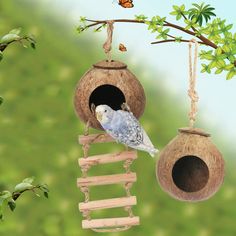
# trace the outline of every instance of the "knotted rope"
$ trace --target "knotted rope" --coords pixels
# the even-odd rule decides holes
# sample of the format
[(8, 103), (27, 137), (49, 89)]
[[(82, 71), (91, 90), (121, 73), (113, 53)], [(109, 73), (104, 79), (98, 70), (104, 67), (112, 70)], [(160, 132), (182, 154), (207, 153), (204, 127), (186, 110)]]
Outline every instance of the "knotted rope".
[(104, 50), (107, 56), (108, 61), (111, 62), (111, 54), (112, 44), (112, 40), (114, 25), (114, 21), (110, 20), (108, 20), (107, 23), (107, 39), (105, 43), (103, 45)]
[[(191, 100), (191, 108), (189, 114), (189, 125), (192, 129), (193, 128), (195, 120), (196, 120), (197, 108), (197, 103), (199, 99), (198, 95), (195, 89), (196, 81), (196, 72), (197, 66), (198, 48), (198, 42), (194, 39), (193, 39), (189, 41), (189, 87), (188, 94)], [(194, 56), (194, 61), (192, 64), (192, 43), (196, 44), (195, 45)]]

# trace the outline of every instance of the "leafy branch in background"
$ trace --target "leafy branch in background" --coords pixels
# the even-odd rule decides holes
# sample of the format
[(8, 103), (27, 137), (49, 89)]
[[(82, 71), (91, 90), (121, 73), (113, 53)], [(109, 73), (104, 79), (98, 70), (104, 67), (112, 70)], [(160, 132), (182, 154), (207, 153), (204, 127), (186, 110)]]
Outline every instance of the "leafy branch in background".
[[(26, 43), (30, 44), (30, 45), (34, 50), (36, 47), (36, 42), (33, 36), (21, 35), (21, 28), (15, 28), (17, 29), (13, 29), (7, 34), (2, 36), (0, 40), (0, 62), (3, 58), (3, 52), (10, 44), (15, 43), (20, 43), (23, 47), (27, 48), (28, 47)], [(0, 105), (3, 103), (3, 99), (0, 95)]]
[[(16, 207), (16, 200), (25, 192), (29, 191), (33, 192), (36, 196), (40, 197), (39, 193), (37, 192), (42, 191), (44, 195), (47, 199), (49, 190), (47, 185), (43, 184), (33, 185), (34, 177), (30, 177), (25, 179), (20, 183), (16, 185), (13, 192), (6, 190), (0, 192), (0, 220), (4, 219), (3, 213), (5, 206), (9, 207), (11, 211), (14, 211)], [(18, 28), (12, 30), (7, 34), (1, 37), (0, 42), (0, 62), (3, 58), (3, 52), (10, 44), (15, 43), (19, 43), (24, 47), (29, 47), (24, 43), (27, 42), (34, 50), (36, 42), (35, 39), (31, 36), (24, 36), (20, 35), (22, 29)], [(0, 97), (0, 105), (1, 105), (3, 101), (3, 97)]]
[(3, 220), (4, 216), (3, 215), (4, 208), (7, 206), (9, 207), (11, 211), (14, 211), (16, 207), (16, 200), (25, 192), (29, 191), (33, 192), (36, 196), (40, 197), (39, 191), (40, 193), (40, 190), (47, 199), (48, 197), (49, 190), (47, 185), (45, 184), (43, 184), (33, 185), (34, 177), (30, 177), (25, 179), (20, 183), (16, 185), (13, 192), (6, 190), (0, 192), (0, 220)]
[[(183, 42), (188, 42), (192, 39), (184, 38), (183, 35), (189, 35), (196, 38), (199, 44), (207, 46), (214, 50), (201, 50), (199, 55), (201, 60), (206, 60), (206, 63), (203, 63), (201, 72), (211, 73), (214, 69), (215, 74), (219, 74), (224, 71), (227, 72), (226, 80), (236, 77), (236, 33), (233, 34), (230, 30), (234, 26), (231, 24), (226, 24), (226, 20), (216, 18), (215, 9), (208, 4), (203, 3), (199, 5), (193, 2), (191, 9), (186, 9), (185, 5), (178, 6), (174, 5), (173, 10), (170, 14), (176, 17), (176, 21), (182, 21), (181, 25), (169, 22), (166, 17), (155, 16), (150, 19), (144, 15), (136, 15), (134, 19), (114, 19), (114, 22), (137, 23), (148, 25), (148, 29), (150, 32), (155, 34), (158, 41), (152, 42), (152, 44), (158, 44), (172, 42), (180, 43)], [(107, 20), (91, 20), (81, 16), (80, 20), (80, 24), (76, 30), (80, 33), (92, 27), (95, 27), (95, 32), (98, 32), (107, 25)], [(175, 35), (178, 31), (182, 33), (181, 35)]]

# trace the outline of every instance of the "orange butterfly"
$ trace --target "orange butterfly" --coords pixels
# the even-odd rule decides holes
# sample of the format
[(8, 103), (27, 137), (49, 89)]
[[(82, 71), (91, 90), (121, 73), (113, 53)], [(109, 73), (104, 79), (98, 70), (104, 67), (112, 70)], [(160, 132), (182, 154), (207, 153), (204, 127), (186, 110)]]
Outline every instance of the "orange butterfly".
[(119, 50), (122, 52), (126, 52), (127, 50), (127, 48), (123, 45), (125, 44), (120, 43), (119, 46)]
[(119, 0), (119, 3), (118, 4), (124, 8), (133, 8), (134, 7), (133, 2), (133, 0)]

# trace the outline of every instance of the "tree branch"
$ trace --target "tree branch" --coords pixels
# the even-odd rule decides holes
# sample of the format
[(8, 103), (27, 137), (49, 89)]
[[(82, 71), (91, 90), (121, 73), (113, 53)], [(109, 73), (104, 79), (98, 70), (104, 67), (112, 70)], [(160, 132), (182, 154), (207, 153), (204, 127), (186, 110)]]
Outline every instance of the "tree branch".
[[(191, 35), (200, 39), (201, 40), (200, 43), (211, 47), (215, 49), (217, 48), (217, 45), (216, 45), (212, 42), (203, 36), (202, 35), (198, 36), (196, 36), (196, 31), (197, 31), (194, 27), (193, 29), (192, 27), (193, 31), (186, 29), (184, 27), (165, 21), (165, 24), (162, 26), (170, 27), (181, 31), (187, 34)], [(144, 24), (147, 22), (143, 20), (127, 19), (115, 19), (112, 21), (119, 23), (135, 23)], [(88, 25), (83, 29), (87, 29), (94, 26), (102, 24), (107, 24), (107, 21), (109, 20), (98, 20), (84, 19), (89, 22), (95, 22), (92, 24)], [(157, 43), (153, 43), (151, 44), (155, 44)]]
[[(171, 42), (178, 42), (174, 39), (169, 39), (165, 40), (153, 42), (150, 44), (157, 44)], [(183, 39), (179, 40), (179, 42), (188, 42), (191, 40), (186, 40)], [(204, 42), (198, 41), (199, 44), (203, 44), (206, 45)]]
[(18, 199), (24, 192), (29, 191), (34, 191), (35, 189), (39, 189), (40, 186), (38, 185), (33, 187), (32, 188), (23, 190), (19, 192), (13, 192), (12, 194), (12, 198), (14, 201)]
[(0, 43), (0, 51), (2, 52), (11, 44), (15, 42), (20, 42), (21, 44), (23, 40), (28, 40), (31, 38), (28, 36), (24, 36), (22, 37), (18, 38), (20, 39), (16, 39), (6, 43)]

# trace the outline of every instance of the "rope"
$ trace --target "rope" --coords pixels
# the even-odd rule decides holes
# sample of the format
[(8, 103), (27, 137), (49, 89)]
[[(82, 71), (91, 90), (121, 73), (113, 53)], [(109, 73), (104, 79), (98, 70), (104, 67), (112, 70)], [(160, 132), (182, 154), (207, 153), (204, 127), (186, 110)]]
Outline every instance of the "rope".
[(104, 50), (107, 55), (108, 62), (111, 62), (111, 57), (112, 41), (113, 31), (114, 27), (113, 24), (114, 26), (114, 21), (110, 20), (108, 20), (107, 23), (107, 39), (103, 46)]
[(87, 136), (89, 135), (90, 121), (89, 119), (86, 124), (85, 130), (84, 131), (84, 135)]
[(131, 172), (130, 167), (133, 161), (132, 159), (128, 159), (124, 162), (123, 166), (126, 171), (126, 173), (130, 173)]
[[(195, 89), (196, 81), (196, 72), (197, 66), (198, 48), (198, 42), (194, 39), (193, 39), (189, 41), (189, 87), (188, 94), (191, 100), (191, 108), (189, 114), (189, 125), (192, 129), (193, 128), (195, 120), (196, 120), (197, 108), (197, 103), (199, 99), (198, 95)], [(196, 44), (195, 45), (194, 56), (194, 61), (192, 65), (192, 43)]]

